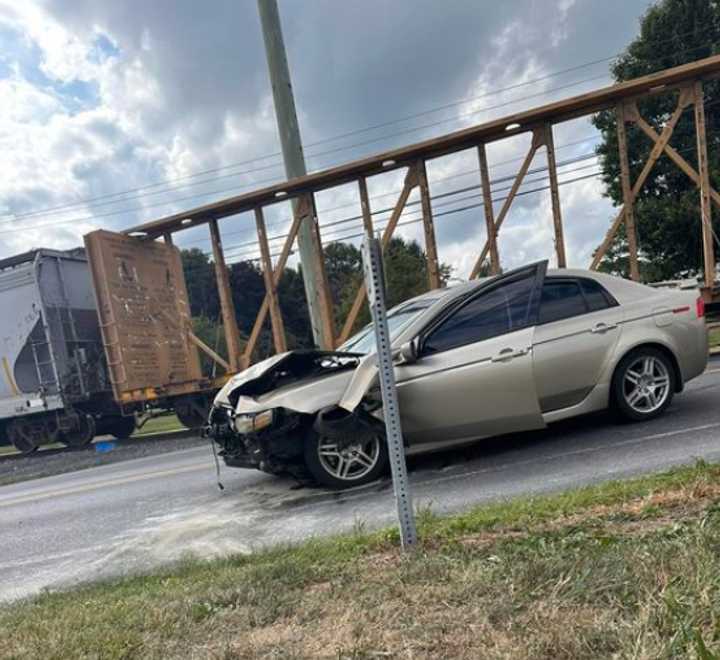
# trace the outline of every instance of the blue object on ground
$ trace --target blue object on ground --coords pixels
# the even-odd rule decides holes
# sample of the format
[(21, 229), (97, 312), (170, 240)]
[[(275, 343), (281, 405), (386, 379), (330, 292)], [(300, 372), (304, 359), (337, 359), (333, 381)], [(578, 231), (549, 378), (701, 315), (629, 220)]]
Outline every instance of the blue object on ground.
[(95, 444), (95, 448), (96, 452), (101, 453), (106, 453), (111, 451), (115, 448), (116, 444), (113, 442), (99, 442)]

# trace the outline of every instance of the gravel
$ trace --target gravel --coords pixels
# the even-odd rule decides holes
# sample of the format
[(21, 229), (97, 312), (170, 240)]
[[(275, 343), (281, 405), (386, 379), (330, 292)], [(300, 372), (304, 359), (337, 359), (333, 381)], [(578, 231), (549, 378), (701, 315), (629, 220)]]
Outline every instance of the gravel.
[[(37, 452), (29, 456), (14, 455), (0, 456), (0, 486), (21, 481), (59, 474), (127, 460), (192, 448), (209, 442), (191, 431), (179, 431), (120, 441), (110, 438), (100, 438), (86, 448), (78, 450), (60, 449), (51, 449)], [(101, 450), (108, 447), (108, 451)]]

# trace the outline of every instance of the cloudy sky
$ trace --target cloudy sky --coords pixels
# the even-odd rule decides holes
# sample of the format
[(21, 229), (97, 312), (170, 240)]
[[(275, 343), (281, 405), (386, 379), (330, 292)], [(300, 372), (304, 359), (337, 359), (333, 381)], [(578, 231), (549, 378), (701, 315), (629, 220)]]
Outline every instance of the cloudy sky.
[[(255, 0), (50, 0), (43, 2), (0, 0), (0, 257), (41, 246), (65, 248), (80, 244), (82, 235), (95, 228), (119, 229), (284, 178)], [(634, 36), (648, 0), (394, 0), (279, 0), (308, 167), (313, 170), (410, 143), (610, 83), (608, 63)], [(585, 119), (555, 127), (555, 140), (561, 169), (561, 195), (569, 263), (583, 266), (607, 227), (613, 210), (603, 195), (592, 153), (599, 136)], [(552, 255), (550, 200), (542, 172), (531, 175), (504, 226), (499, 247), (504, 266)], [(438, 243), (442, 260), (453, 265), (457, 276), (466, 276), (485, 236), (482, 208), (439, 214), (479, 203), (476, 190), (436, 199)], [(321, 195), (317, 200), (326, 241), (357, 233), (358, 222), (340, 222), (357, 214), (356, 192), (347, 188)], [(428, 165), (433, 196), (472, 186), (479, 182), (474, 154), (463, 154)], [(523, 136), (488, 147), (497, 210), (530, 140)], [(255, 257), (251, 216), (223, 220), (222, 231), (230, 260)], [(384, 177), (371, 182), (374, 209), (391, 206), (399, 177)], [(209, 249), (204, 229), (178, 235), (178, 244)], [(282, 236), (288, 209), (280, 207), (268, 215), (271, 236)], [(411, 206), (400, 232), (409, 237), (422, 237)], [(542, 167), (545, 157), (540, 151), (532, 167)]]

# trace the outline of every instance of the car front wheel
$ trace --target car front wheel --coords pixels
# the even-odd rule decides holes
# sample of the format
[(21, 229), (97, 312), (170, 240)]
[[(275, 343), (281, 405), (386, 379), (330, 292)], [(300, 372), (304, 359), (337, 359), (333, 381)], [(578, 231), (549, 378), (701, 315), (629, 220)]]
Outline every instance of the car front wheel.
[(387, 445), (381, 433), (369, 433), (354, 437), (349, 441), (336, 437), (325, 436), (313, 430), (309, 430), (305, 440), (304, 455), (306, 466), (314, 478), (322, 485), (335, 489), (344, 489), (368, 483), (378, 478), (385, 469), (388, 461)]
[(641, 421), (659, 416), (671, 403), (675, 387), (673, 367), (666, 355), (657, 349), (649, 347), (637, 349), (625, 357), (618, 366), (613, 381), (613, 396), (617, 411), (625, 419), (631, 421)]

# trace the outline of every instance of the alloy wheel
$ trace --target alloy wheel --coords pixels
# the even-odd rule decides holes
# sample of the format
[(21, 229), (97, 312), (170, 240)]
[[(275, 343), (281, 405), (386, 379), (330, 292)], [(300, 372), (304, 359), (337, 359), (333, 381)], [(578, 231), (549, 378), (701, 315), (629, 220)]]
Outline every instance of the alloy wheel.
[(380, 456), (380, 437), (372, 436), (355, 443), (349, 444), (340, 443), (329, 438), (321, 438), (318, 444), (318, 457), (321, 465), (326, 472), (336, 478), (345, 481), (353, 481), (360, 480), (373, 470), (377, 464)]
[(670, 393), (671, 378), (665, 363), (655, 356), (644, 355), (632, 362), (626, 370), (623, 379), (623, 395), (626, 403), (632, 410), (643, 415), (651, 413), (661, 408), (666, 401)]

